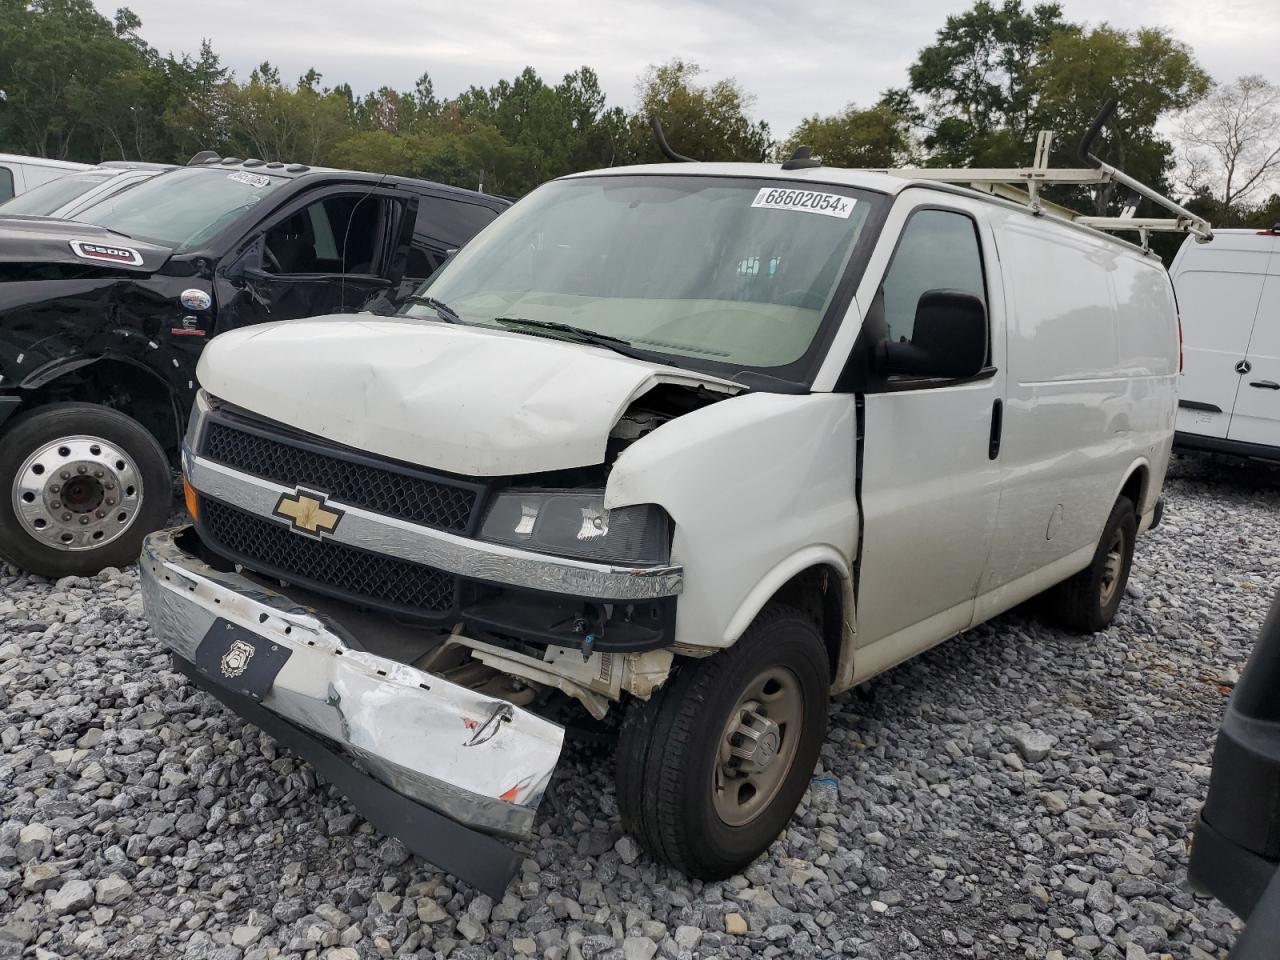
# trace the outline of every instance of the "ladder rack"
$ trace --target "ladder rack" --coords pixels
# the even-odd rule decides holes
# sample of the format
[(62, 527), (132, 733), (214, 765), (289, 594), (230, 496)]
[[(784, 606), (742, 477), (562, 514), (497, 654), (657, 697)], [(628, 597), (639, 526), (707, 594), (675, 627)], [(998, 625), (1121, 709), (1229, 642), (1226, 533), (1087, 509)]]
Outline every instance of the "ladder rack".
[[(1086, 167), (1054, 169), (1047, 166), (1054, 133), (1042, 130), (1038, 135), (1034, 161), (1029, 168), (890, 168), (877, 171), (908, 179), (928, 180), (965, 186), (1005, 198), (1027, 206), (1037, 215), (1051, 215), (1100, 230), (1111, 232), (1132, 231), (1138, 233), (1142, 246), (1147, 249), (1149, 233), (1172, 232), (1191, 234), (1200, 242), (1212, 240), (1212, 227), (1208, 221), (1092, 154), (1091, 147), (1103, 125), (1115, 110), (1116, 100), (1111, 100), (1103, 107), (1080, 143), (1079, 154)], [(1042, 198), (1041, 189), (1048, 185), (1103, 185), (1114, 182), (1171, 213), (1172, 217), (1135, 217), (1136, 199), (1126, 204), (1119, 216), (1109, 217), (1086, 215)]]

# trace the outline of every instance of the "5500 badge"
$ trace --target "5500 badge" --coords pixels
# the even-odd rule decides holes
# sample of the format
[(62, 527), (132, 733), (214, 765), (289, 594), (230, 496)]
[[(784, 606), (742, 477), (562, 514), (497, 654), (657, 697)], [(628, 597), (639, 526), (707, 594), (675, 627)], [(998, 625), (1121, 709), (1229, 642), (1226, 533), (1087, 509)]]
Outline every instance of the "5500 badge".
[(143, 264), (143, 258), (137, 250), (130, 247), (117, 246), (77, 240), (70, 240), (69, 245), (73, 253), (83, 259), (102, 262), (134, 266), (139, 266)]

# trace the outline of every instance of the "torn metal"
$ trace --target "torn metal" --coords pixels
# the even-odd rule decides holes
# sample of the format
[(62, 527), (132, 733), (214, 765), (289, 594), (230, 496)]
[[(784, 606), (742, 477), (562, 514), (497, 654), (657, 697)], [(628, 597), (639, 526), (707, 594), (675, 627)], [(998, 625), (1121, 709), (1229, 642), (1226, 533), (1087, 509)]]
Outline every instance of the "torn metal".
[[(190, 664), (214, 662), (209, 655), (197, 656), (203, 644), (222, 641), (210, 633), (215, 621), (227, 621), (250, 635), (253, 647), (287, 650), (287, 658), (259, 700), (264, 708), (293, 725), (334, 743), (367, 773), (396, 791), (465, 825), (509, 837), (528, 837), (536, 811), (559, 757), (565, 733), (561, 727), (511, 703), (399, 661), (367, 651), (345, 628), (325, 615), (238, 573), (217, 572), (178, 542), (187, 527), (153, 533), (146, 541), (141, 562), (143, 599), (157, 636), (175, 655)], [(243, 695), (244, 687), (218, 669), (205, 669), (206, 679)]]

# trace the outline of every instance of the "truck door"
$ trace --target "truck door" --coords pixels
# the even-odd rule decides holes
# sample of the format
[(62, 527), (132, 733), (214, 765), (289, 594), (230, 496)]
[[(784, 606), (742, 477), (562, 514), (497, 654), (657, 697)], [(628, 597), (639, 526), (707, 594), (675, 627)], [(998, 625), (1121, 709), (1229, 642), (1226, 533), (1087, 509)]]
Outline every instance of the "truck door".
[(1270, 255), (1267, 275), (1262, 279), (1262, 286), (1243, 363), (1236, 365), (1238, 387), (1227, 436), (1230, 441), (1280, 448), (1280, 254), (1273, 251)]
[[(1178, 432), (1216, 438), (1227, 438), (1235, 404), (1252, 390), (1255, 399), (1267, 404), (1269, 397), (1244, 383), (1268, 378), (1244, 372), (1255, 318), (1258, 314), (1270, 252), (1252, 243), (1246, 249), (1235, 245), (1231, 234), (1223, 234), (1207, 245), (1198, 245), (1189, 238), (1174, 265), (1173, 278), (1178, 300), (1183, 336), (1183, 368), (1179, 388), (1179, 406), (1176, 425)], [(1280, 408), (1279, 397), (1273, 406)]]
[[(961, 290), (979, 296), (987, 306), (988, 364), (979, 376), (962, 380), (892, 377), (884, 390), (865, 395), (861, 500), (863, 524), (858, 594), (858, 645), (884, 644), (868, 657), (886, 666), (969, 626), (992, 538), (1000, 492), (998, 437), (1005, 385), (1002, 301), (996, 255), (980, 204), (927, 191), (910, 192), (921, 198), (909, 212), (866, 322), (891, 341), (911, 342), (916, 306), (926, 290)], [(896, 208), (884, 232), (887, 237), (899, 215)]]
[(218, 331), (253, 323), (358, 311), (390, 299), (406, 258), (400, 235), (402, 218), (416, 213), (415, 201), (365, 190), (341, 189), (312, 195), (276, 213), (253, 233), (237, 257), (218, 269), (220, 276), (218, 314)]

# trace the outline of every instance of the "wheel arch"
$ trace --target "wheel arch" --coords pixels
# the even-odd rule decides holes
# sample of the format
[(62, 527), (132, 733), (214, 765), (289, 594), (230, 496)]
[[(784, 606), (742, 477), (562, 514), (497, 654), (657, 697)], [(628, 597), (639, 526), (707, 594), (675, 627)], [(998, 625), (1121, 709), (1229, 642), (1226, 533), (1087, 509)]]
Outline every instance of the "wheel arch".
[(824, 641), (834, 687), (848, 686), (844, 679), (852, 676), (855, 613), (852, 575), (847, 559), (830, 545), (813, 545), (797, 551), (778, 564), (752, 588), (731, 619), (725, 632), (726, 644), (735, 643), (769, 602), (788, 603), (814, 616)]
[(1135, 459), (1126, 472), (1124, 480), (1121, 484), (1112, 500), (1113, 504), (1120, 497), (1127, 497), (1134, 506), (1135, 511), (1140, 521), (1144, 511), (1144, 503), (1150, 487), (1151, 475), (1150, 464), (1146, 457)]
[(112, 408), (135, 419), (151, 432), (170, 455), (176, 455), (183, 434), (185, 411), (173, 387), (150, 367), (131, 358), (109, 353), (62, 357), (33, 371), (17, 385), (21, 402), (19, 412), (65, 400), (93, 403)]

